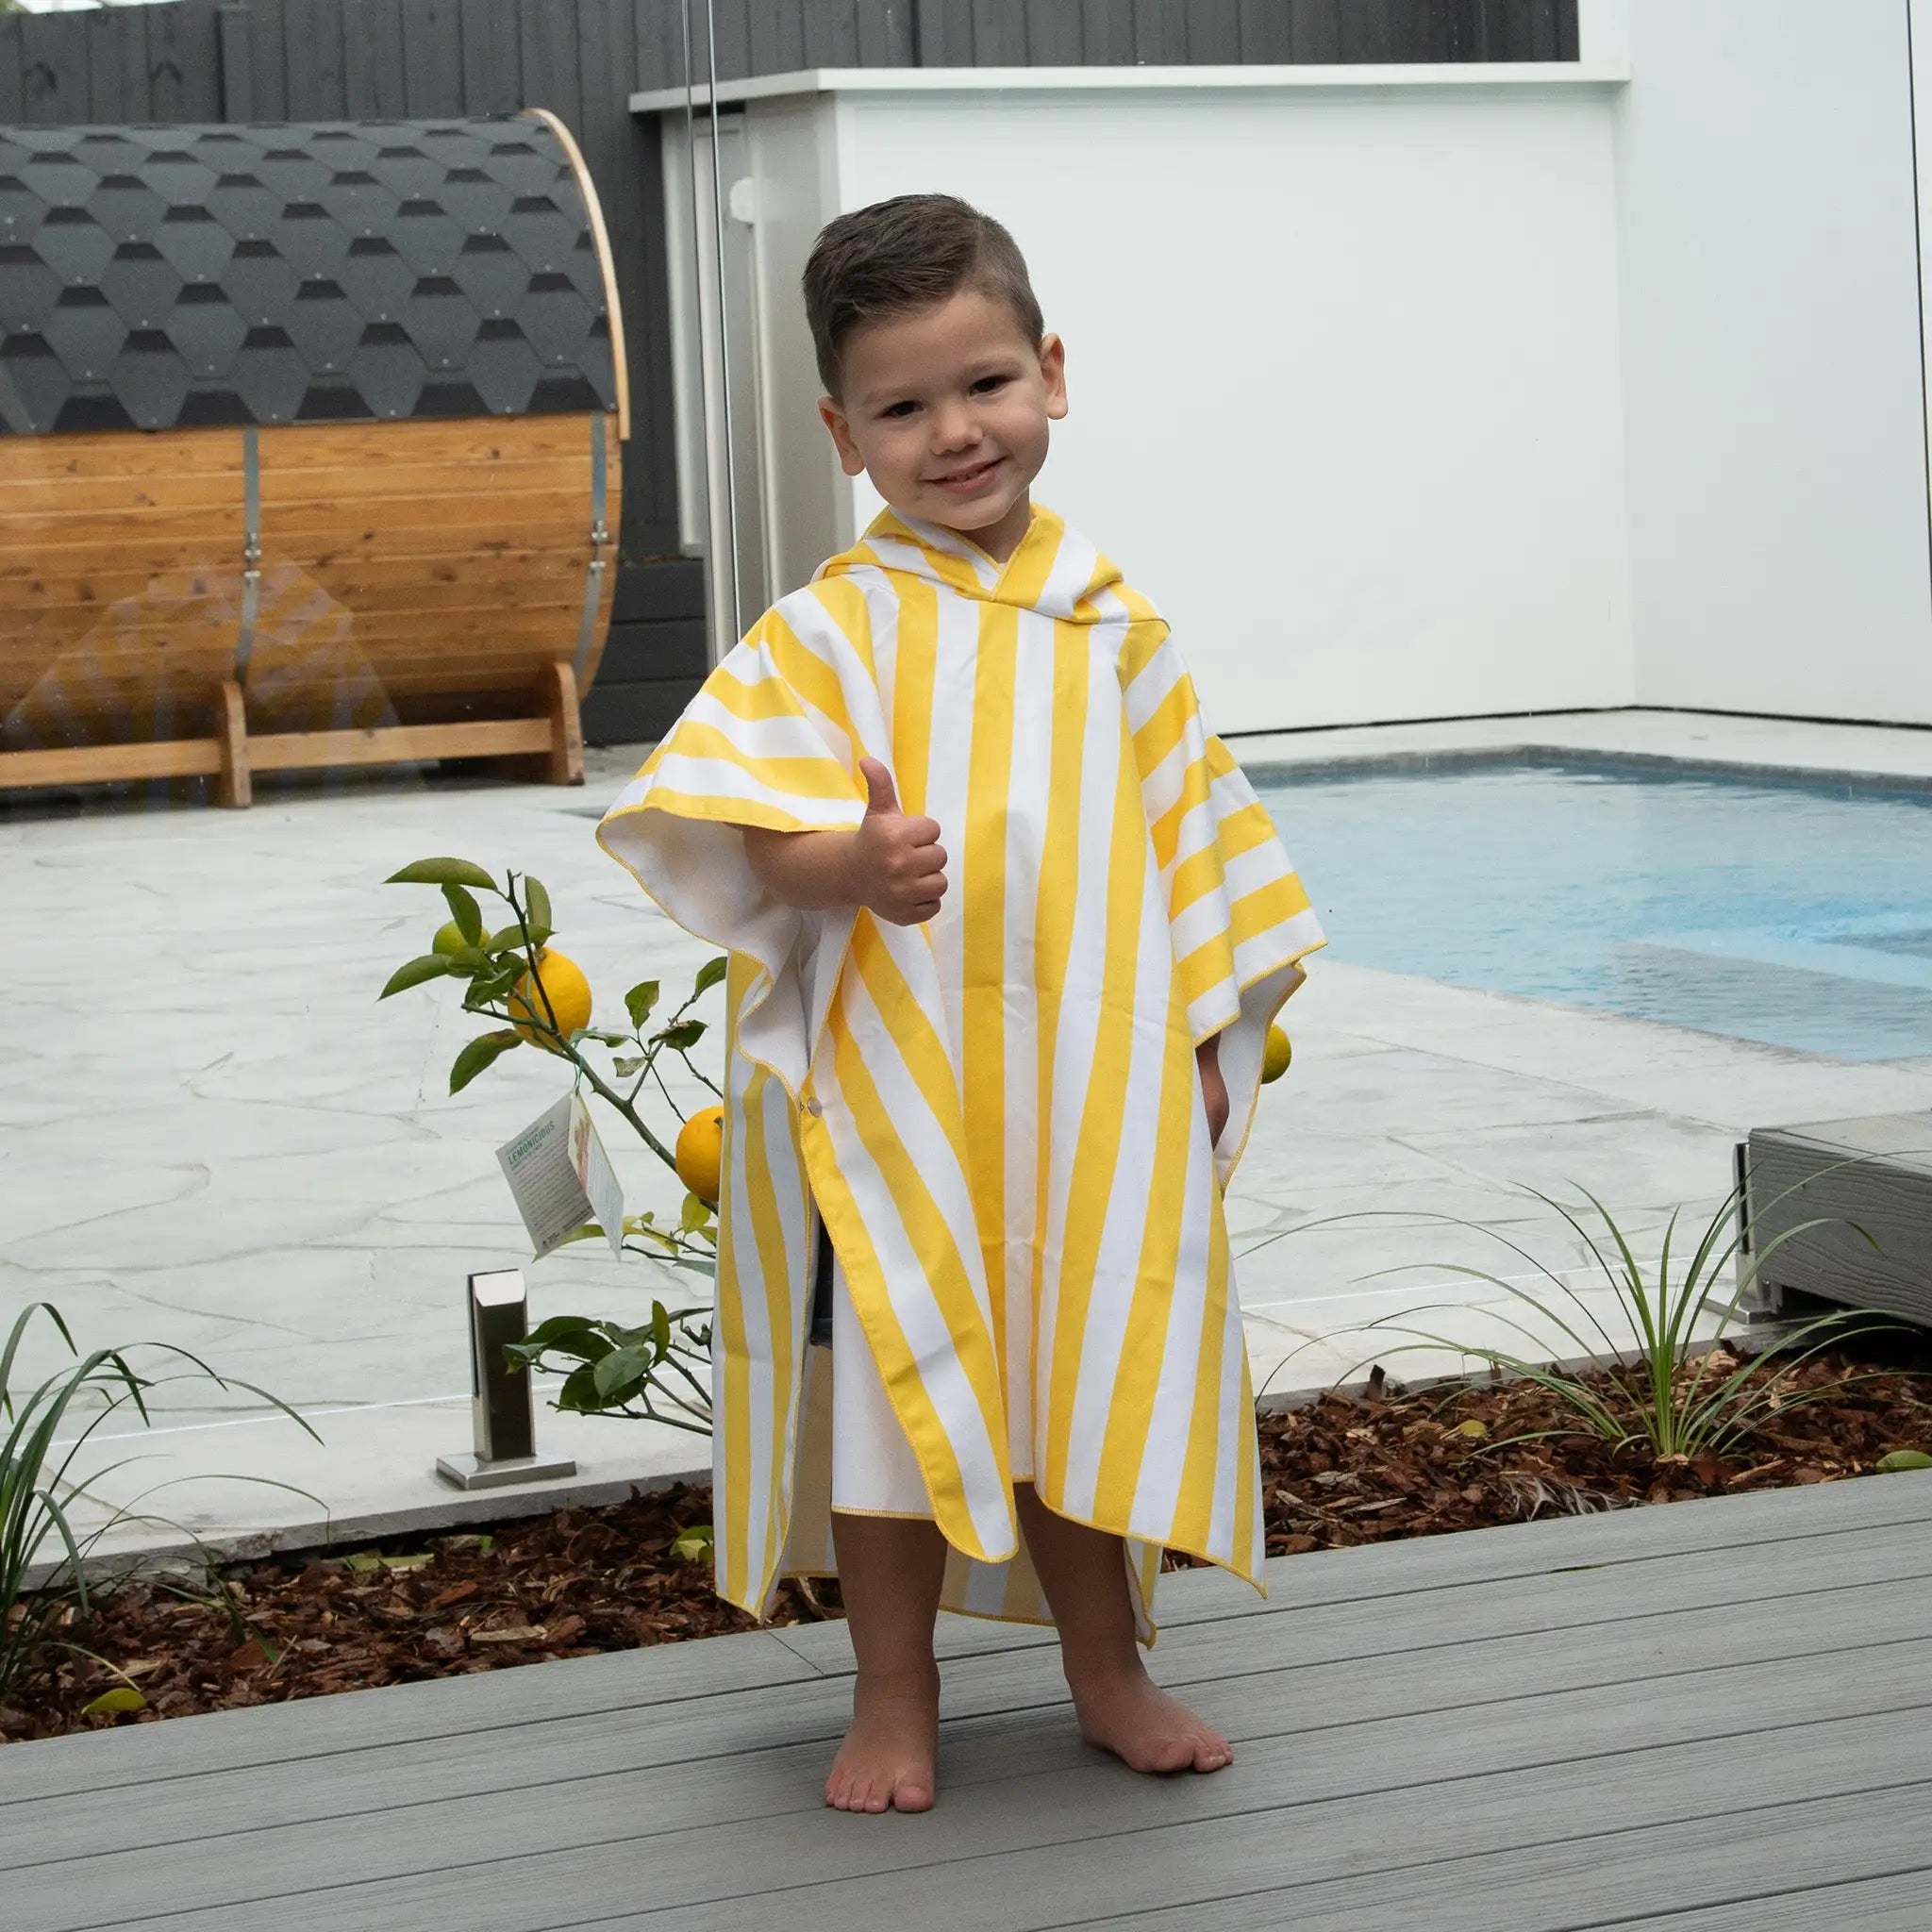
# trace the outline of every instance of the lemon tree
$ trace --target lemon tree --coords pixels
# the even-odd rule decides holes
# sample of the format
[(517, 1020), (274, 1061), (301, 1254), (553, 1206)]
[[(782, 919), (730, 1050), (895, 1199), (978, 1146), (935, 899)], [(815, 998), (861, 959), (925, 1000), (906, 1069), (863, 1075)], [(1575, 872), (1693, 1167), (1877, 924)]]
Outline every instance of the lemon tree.
[[(378, 998), (447, 978), (464, 982), (463, 1009), (498, 1024), (465, 1043), (450, 1068), (449, 1091), (458, 1093), (506, 1055), (526, 1044), (571, 1065), (575, 1083), (618, 1115), (686, 1189), (679, 1211), (661, 1220), (653, 1210), (625, 1217), (623, 1247), (691, 1274), (715, 1278), (723, 1106), (707, 1104), (686, 1119), (663, 1075), (667, 1055), (722, 1102), (718, 1083), (691, 1058), (709, 1029), (693, 1009), (725, 976), (727, 961), (715, 957), (699, 969), (681, 1003), (661, 1016), (662, 982), (649, 979), (631, 987), (622, 1000), (628, 1027), (594, 1026), (594, 991), (580, 966), (552, 943), (556, 922), (549, 892), (533, 874), (508, 871), (502, 881), (469, 860), (437, 856), (406, 865), (386, 883), (436, 887), (447, 915), (425, 950), (393, 971)], [(635, 1328), (575, 1314), (552, 1317), (506, 1351), (516, 1361), (567, 1372), (556, 1406), (577, 1412), (643, 1416), (699, 1433), (711, 1430), (708, 1370), (711, 1312), (701, 1307), (674, 1310), (654, 1300), (650, 1321)], [(677, 1123), (661, 1134), (647, 1116), (652, 1110)], [(571, 1240), (603, 1239), (604, 1229), (590, 1224)], [(485, 919), (485, 897), (508, 909)]]

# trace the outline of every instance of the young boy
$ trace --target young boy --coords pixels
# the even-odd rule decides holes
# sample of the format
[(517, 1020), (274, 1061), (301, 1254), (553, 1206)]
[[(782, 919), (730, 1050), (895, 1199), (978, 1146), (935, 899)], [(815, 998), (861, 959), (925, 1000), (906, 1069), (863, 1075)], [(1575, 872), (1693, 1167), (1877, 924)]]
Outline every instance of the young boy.
[(1214, 1771), (1232, 1759), (1226, 1740), (1149, 1680), (1140, 1657), (1163, 1547), (1212, 1559), (1259, 1586), (1263, 1553), (1252, 1398), (1219, 1194), (1248, 1131), (1267, 1026), (1323, 937), (1263, 809), (1220, 741), (1208, 737), (1164, 625), (1101, 556), (1028, 494), (1066, 406), (1062, 343), (1045, 331), (1022, 257), (1001, 225), (950, 196), (905, 196), (836, 219), (819, 238), (804, 278), (829, 431), (846, 474), (866, 474), (889, 506), (861, 541), (773, 608), (718, 669), (602, 824), (600, 840), (679, 922), (732, 954), (716, 1343), (716, 1564), (721, 1594), (761, 1615), (783, 1574), (838, 1574), (858, 1665), (853, 1721), (825, 1789), (843, 1810), (924, 1810), (936, 1792), (937, 1609), (1055, 1623), (1082, 1735), (1143, 1772)]

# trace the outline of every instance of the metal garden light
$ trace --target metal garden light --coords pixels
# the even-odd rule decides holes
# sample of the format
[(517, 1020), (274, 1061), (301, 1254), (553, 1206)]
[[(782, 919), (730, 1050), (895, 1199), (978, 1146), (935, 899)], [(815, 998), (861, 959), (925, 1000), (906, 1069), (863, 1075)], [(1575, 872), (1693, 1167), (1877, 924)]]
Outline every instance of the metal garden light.
[(524, 1341), (527, 1329), (525, 1287), (520, 1269), (473, 1274), (468, 1278), (475, 1453), (440, 1457), (435, 1467), (440, 1476), (466, 1491), (575, 1474), (575, 1458), (540, 1456), (535, 1441), (533, 1395), (528, 1367), (508, 1362), (504, 1344)]

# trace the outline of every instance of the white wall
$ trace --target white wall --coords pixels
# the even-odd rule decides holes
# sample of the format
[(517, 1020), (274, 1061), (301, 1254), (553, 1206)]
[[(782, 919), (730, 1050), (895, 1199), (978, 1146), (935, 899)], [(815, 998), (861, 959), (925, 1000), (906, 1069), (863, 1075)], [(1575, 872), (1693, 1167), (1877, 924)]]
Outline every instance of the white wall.
[(838, 199), (845, 208), (917, 189), (958, 192), (1008, 223), (1028, 257), (1050, 326), (1066, 337), (1072, 407), (1037, 492), (1096, 540), (1171, 618), (1219, 727), (1231, 730), (1630, 701), (1609, 129), (1603, 98), (1580, 90), (1446, 98), (1207, 92), (840, 97)]
[(1615, 106), (1637, 691), (1644, 703), (1901, 722), (1932, 723), (1931, 602), (1906, 0), (1634, 0), (1627, 22), (1633, 81)]
[[(747, 83), (749, 139), (773, 211), (758, 242), (765, 350), (760, 385), (774, 582), (794, 581), (867, 518), (876, 499), (839, 477), (821, 439), (795, 272), (821, 220), (898, 192), (950, 188), (1006, 220), (1028, 254), (1051, 325), (1067, 338), (1072, 402), (1040, 493), (1090, 532), (1170, 614), (1222, 728), (1257, 730), (1358, 721), (1640, 704), (1932, 724), (1932, 613), (1918, 233), (1932, 217), (1932, 177), (1916, 199), (1906, 0), (1584, 0), (1585, 63), (1567, 70), (1173, 70), (829, 75)], [(1921, 72), (1932, 81), (1932, 0), (1908, 0), (1922, 24)], [(1920, 98), (1921, 150), (1932, 157), (1932, 85)]]

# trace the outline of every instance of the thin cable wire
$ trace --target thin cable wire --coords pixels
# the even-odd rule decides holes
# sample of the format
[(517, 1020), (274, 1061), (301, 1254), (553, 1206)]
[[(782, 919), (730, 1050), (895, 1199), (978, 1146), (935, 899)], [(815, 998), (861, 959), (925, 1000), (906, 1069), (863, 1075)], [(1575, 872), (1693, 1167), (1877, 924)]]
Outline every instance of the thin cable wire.
[(718, 68), (714, 0), (705, 0), (708, 44), (712, 163), (712, 192), (718, 297), (719, 366), (723, 417), (723, 442), (729, 551), (729, 594), (734, 645), (742, 636), (733, 423), (724, 235), (723, 162), (718, 107)]
[(707, 564), (715, 591), (718, 551), (710, 441), (709, 384), (705, 353), (705, 306), (703, 285), (704, 265), (701, 228), (701, 206), (698, 190), (691, 0), (680, 0), (691, 243), (693, 312), (695, 323)]

